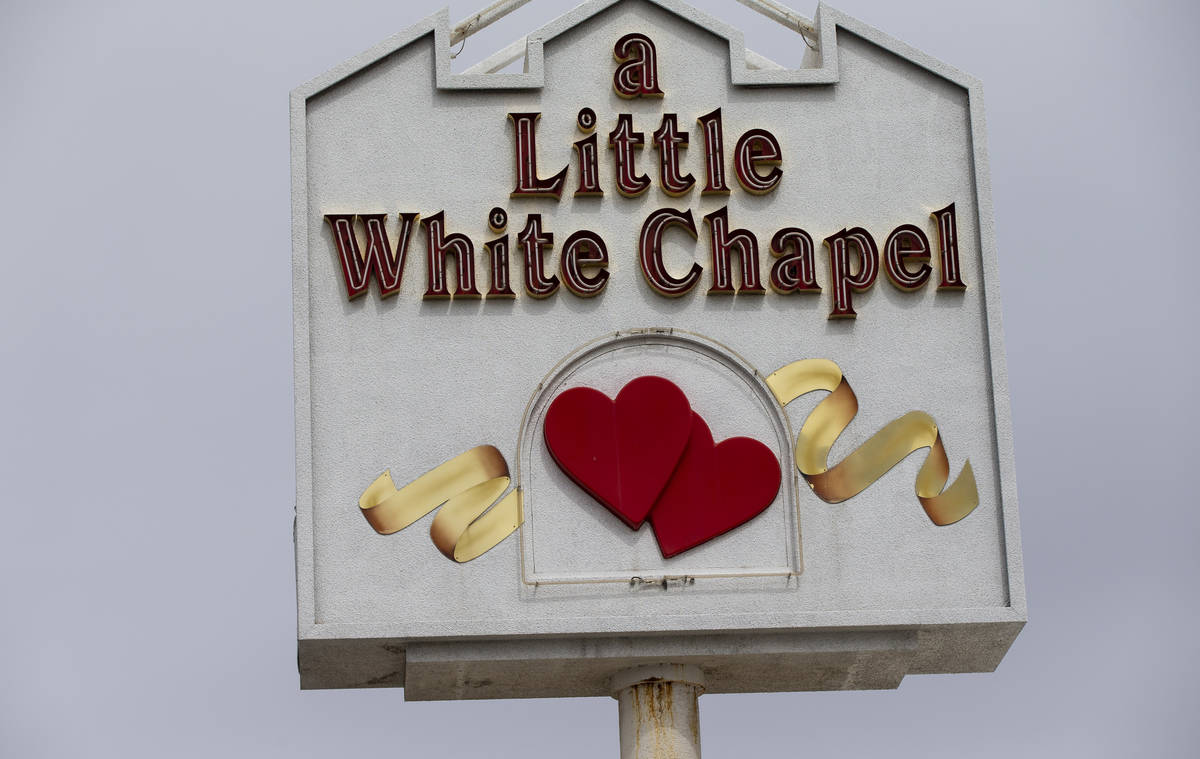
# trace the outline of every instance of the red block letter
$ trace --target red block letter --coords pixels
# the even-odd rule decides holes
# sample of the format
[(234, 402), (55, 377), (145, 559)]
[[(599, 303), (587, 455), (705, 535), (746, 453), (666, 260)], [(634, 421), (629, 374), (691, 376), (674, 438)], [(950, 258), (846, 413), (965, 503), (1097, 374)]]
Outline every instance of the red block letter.
[(814, 245), (811, 236), (802, 229), (789, 227), (780, 230), (773, 236), (771, 244), (772, 254), (778, 258), (772, 268), (770, 282), (772, 289), (781, 294), (800, 292), (820, 293), (821, 288), (815, 281)]
[(609, 147), (615, 151), (616, 178), (618, 191), (626, 197), (634, 197), (643, 193), (652, 183), (646, 174), (637, 174), (635, 164), (636, 156), (635, 149), (641, 149), (644, 144), (644, 134), (634, 131), (631, 114), (619, 114), (617, 127), (609, 134)]
[[(871, 235), (860, 226), (848, 230), (844, 230), (824, 240), (830, 251), (831, 273), (833, 292), (833, 308), (829, 318), (853, 318), (857, 315), (852, 306), (852, 291), (863, 292), (871, 287), (878, 275), (878, 249)], [(858, 273), (850, 273), (850, 246), (856, 247), (860, 261)]]
[[(608, 253), (604, 242), (596, 233), (586, 230), (580, 230), (569, 236), (564, 244), (561, 263), (561, 268), (564, 283), (571, 292), (582, 297), (591, 297), (601, 292), (609, 278), (609, 272), (604, 268), (608, 263)], [(594, 275), (589, 276), (584, 273), (584, 267), (601, 267)]]
[(938, 290), (964, 290), (966, 286), (961, 277), (957, 240), (955, 205), (952, 203), (946, 207), (930, 215), (937, 221), (940, 245), (941, 273), (941, 280), (938, 286)]
[(695, 180), (691, 173), (680, 175), (680, 149), (688, 146), (688, 133), (679, 131), (676, 114), (664, 114), (660, 128), (653, 136), (659, 155), (659, 178), (662, 189), (670, 196), (680, 196), (690, 191), (695, 184)]
[(568, 167), (564, 166), (559, 172), (549, 179), (538, 178), (536, 158), (535, 123), (540, 117), (540, 113), (508, 113), (509, 118), (513, 121), (515, 132), (515, 141), (517, 184), (511, 195), (518, 196), (551, 197), (559, 199), (562, 193)]
[[(929, 279), (931, 268), (928, 263), (930, 256), (930, 248), (928, 240), (924, 232), (914, 225), (907, 224), (896, 228), (885, 242), (884, 251), (885, 270), (892, 283), (901, 290), (911, 291), (920, 288)], [(917, 261), (921, 265), (914, 271), (909, 271), (907, 261)]]
[[(750, 129), (740, 138), (735, 148), (734, 155), (735, 170), (739, 182), (745, 190), (753, 194), (765, 194), (771, 191), (779, 184), (782, 174), (779, 165), (782, 161), (782, 152), (777, 139), (765, 129)], [(765, 164), (772, 167), (765, 175), (759, 174), (756, 167), (760, 164)]]
[[(380, 297), (389, 297), (400, 290), (407, 249), (413, 228), (420, 214), (414, 213), (399, 213), (400, 227), (395, 256), (393, 254), (384, 231), (385, 214), (354, 215), (350, 214), (327, 214), (324, 218), (330, 226), (337, 249), (349, 300), (356, 298), (367, 292), (372, 271), (380, 283)], [(365, 256), (361, 251), (352, 223), (356, 218), (362, 221), (367, 233), (368, 245)]]
[(705, 147), (706, 186), (702, 189), (702, 194), (728, 194), (730, 190), (725, 180), (723, 157), (723, 131), (721, 113), (722, 109), (718, 108), (710, 113), (696, 119), (701, 126)]
[(729, 230), (727, 206), (704, 217), (710, 231), (713, 283), (707, 294), (731, 294), (735, 291), (732, 285), (731, 264), (731, 256), (734, 251), (738, 251), (741, 267), (741, 283), (735, 292), (742, 293), (763, 294), (765, 291), (761, 284), (759, 272), (758, 247), (755, 236), (746, 229)]
[(681, 212), (671, 209), (661, 209), (652, 213), (643, 225), (639, 238), (639, 260), (643, 274), (650, 286), (663, 295), (670, 297), (678, 297), (692, 289), (701, 276), (702, 268), (699, 264), (694, 262), (688, 273), (682, 278), (674, 278), (666, 271), (662, 258), (662, 238), (665, 228), (676, 225), (683, 226), (696, 240), (697, 234), (691, 210)]
[(544, 266), (544, 254), (553, 244), (553, 233), (542, 233), (541, 218), (540, 214), (530, 214), (525, 227), (518, 236), (518, 241), (524, 253), (525, 288), (528, 294), (536, 298), (544, 298), (553, 294), (559, 286), (559, 280), (555, 275), (546, 276)]
[(447, 285), (445, 271), (447, 255), (452, 255), (456, 258), (457, 280), (454, 296), (478, 298), (480, 294), (475, 285), (474, 270), (474, 249), (470, 239), (460, 233), (445, 235), (444, 212), (440, 211), (422, 221), (427, 233), (427, 289), (423, 297), (427, 299), (444, 298), (450, 297)]
[(619, 63), (613, 77), (613, 86), (617, 94), (624, 98), (632, 98), (641, 96), (662, 97), (664, 93), (659, 87), (657, 74), (656, 51), (654, 44), (647, 36), (639, 33), (630, 33), (620, 38), (614, 46), (614, 57)]

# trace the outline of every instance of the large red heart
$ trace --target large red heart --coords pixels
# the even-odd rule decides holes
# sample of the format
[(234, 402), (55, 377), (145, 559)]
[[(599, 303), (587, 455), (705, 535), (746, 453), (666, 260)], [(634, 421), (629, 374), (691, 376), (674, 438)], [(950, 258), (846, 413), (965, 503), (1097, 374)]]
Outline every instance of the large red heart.
[(646, 376), (631, 380), (618, 394), (615, 401), (594, 388), (580, 387), (564, 391), (550, 404), (544, 424), (544, 436), (551, 455), (567, 475), (633, 529), (639, 528), (671, 477), (687, 445), (692, 425), (692, 412), (687, 398), (677, 386), (662, 377)]
[(733, 437), (715, 445), (709, 427), (698, 414), (693, 413), (690, 437), (684, 455), (650, 515), (650, 520), (663, 556), (669, 558), (699, 545), (747, 522), (762, 512), (774, 501), (781, 483), (781, 471), (777, 459), (767, 446), (753, 438)]

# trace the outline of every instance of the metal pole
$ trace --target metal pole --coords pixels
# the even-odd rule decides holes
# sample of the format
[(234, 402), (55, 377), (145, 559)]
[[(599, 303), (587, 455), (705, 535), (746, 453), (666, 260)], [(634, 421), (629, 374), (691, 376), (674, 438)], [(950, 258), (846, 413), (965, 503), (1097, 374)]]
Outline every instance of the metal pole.
[(472, 34), (488, 26), (514, 10), (529, 2), (531, 0), (497, 0), (489, 6), (455, 25), (450, 34), (450, 45), (457, 44)]
[(621, 759), (700, 759), (700, 743), (698, 698), (704, 689), (703, 672), (695, 666), (663, 664), (640, 667), (619, 673), (611, 681), (612, 695), (618, 700), (619, 714)]
[(737, 0), (743, 5), (787, 27), (818, 36), (818, 31), (808, 20), (775, 0)]

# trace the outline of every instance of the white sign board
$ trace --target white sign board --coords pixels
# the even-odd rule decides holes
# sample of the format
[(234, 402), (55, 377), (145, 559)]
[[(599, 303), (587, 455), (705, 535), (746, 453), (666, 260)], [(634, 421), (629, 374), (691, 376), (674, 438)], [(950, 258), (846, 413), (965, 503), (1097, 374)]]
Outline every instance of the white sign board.
[(818, 8), (805, 67), (790, 71), (744, 49), (741, 33), (674, 0), (593, 0), (527, 37), (523, 73), (450, 72), (450, 23), (444, 11), (292, 93), (292, 133), (297, 453), (297, 568), (301, 681), (304, 688), (403, 686), (411, 699), (601, 695), (621, 668), (657, 661), (699, 665), (711, 692), (895, 687), (905, 674), (995, 669), (1026, 618), (980, 89), (974, 80), (832, 9)]

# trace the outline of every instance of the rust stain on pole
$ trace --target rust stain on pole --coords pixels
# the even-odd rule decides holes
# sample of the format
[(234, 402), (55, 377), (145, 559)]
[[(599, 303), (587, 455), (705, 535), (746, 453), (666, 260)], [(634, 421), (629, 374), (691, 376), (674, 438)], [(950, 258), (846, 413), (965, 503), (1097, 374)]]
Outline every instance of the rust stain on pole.
[[(626, 759), (700, 759), (698, 697), (704, 688), (699, 681), (702, 677), (698, 670), (687, 671), (677, 667), (679, 679), (659, 674), (664, 666), (631, 672), (618, 686), (614, 695), (619, 703), (621, 758)], [(668, 675), (672, 674), (671, 665), (665, 665)]]

